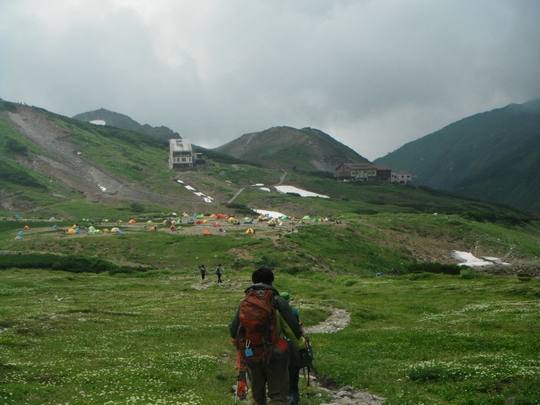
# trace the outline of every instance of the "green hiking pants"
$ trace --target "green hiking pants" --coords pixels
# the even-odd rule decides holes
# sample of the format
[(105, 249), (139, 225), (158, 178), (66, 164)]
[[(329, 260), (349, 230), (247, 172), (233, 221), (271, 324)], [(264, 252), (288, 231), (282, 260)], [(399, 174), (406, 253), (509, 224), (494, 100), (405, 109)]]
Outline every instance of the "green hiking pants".
[(251, 383), (252, 405), (286, 405), (289, 388), (288, 356), (284, 356), (283, 358), (279, 359), (272, 358), (266, 366), (263, 360), (255, 361), (247, 361), (247, 369)]

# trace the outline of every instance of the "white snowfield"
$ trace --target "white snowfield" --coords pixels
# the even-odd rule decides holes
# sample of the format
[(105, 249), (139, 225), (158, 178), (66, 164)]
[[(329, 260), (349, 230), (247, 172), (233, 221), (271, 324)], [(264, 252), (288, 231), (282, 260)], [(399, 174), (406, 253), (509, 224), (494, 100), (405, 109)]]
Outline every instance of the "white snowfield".
[(273, 218), (280, 218), (286, 215), (279, 212), (256, 209), (252, 210), (254, 211), (260, 214), (260, 215), (264, 215)]
[(469, 252), (453, 251), (451, 255), (455, 259), (461, 262), (457, 264), (460, 266), (479, 267), (490, 266), (495, 264), (504, 265), (510, 265), (509, 263), (505, 263), (500, 259), (496, 257), (491, 257), (485, 256), (480, 259), (476, 257)]
[(298, 194), (303, 197), (310, 197), (329, 198), (328, 196), (315, 193), (311, 192), (292, 186), (283, 185), (281, 186), (276, 186), (274, 187), (278, 193), (285, 194), (290, 193), (294, 193)]
[(199, 191), (193, 187), (189, 185), (185, 185), (184, 181), (180, 180), (181, 179), (176, 179), (177, 184), (183, 185), (186, 189), (190, 191), (195, 195), (202, 198), (204, 202), (209, 204), (213, 203), (214, 199), (211, 197)]
[(92, 123), (90, 124), (99, 125), (106, 125), (106, 121), (102, 120), (92, 120), (88, 122)]

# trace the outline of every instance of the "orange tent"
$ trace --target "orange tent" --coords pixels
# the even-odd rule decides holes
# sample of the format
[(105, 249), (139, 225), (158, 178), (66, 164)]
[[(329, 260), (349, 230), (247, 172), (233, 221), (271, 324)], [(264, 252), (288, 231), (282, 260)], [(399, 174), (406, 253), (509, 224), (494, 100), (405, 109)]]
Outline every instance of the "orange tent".
[(218, 222), (216, 222), (212, 225), (215, 227), (221, 227), (221, 224)]
[(210, 232), (206, 229), (201, 233), (204, 235), (210, 235)]
[(27, 231), (31, 229), (30, 228), (28, 225), (25, 225), (23, 229), (23, 230)]
[(135, 224), (138, 222), (134, 219), (130, 219), (129, 222), (131, 224)]
[(156, 229), (153, 225), (152, 228), (151, 226), (149, 230), (152, 231), (156, 231)]

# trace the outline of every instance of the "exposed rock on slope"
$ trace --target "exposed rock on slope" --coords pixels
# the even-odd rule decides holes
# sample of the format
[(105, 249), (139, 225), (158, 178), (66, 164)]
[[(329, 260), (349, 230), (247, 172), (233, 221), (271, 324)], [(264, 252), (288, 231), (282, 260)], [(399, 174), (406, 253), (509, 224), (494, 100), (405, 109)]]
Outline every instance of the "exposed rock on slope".
[(70, 188), (83, 194), (85, 198), (92, 201), (114, 205), (123, 201), (129, 200), (160, 204), (166, 206), (175, 206), (181, 201), (186, 203), (186, 198), (181, 199), (156, 194), (138, 184), (132, 184), (85, 159), (84, 154), (80, 154), (76, 144), (71, 141), (70, 134), (50, 119), (41, 110), (18, 104), (16, 112), (8, 112), (8, 117), (13, 123), (17, 131), (23, 136), (28, 138), (37, 145), (49, 153), (47, 154), (31, 154), (28, 158), (19, 157), (16, 162), (47, 177), (60, 181)]

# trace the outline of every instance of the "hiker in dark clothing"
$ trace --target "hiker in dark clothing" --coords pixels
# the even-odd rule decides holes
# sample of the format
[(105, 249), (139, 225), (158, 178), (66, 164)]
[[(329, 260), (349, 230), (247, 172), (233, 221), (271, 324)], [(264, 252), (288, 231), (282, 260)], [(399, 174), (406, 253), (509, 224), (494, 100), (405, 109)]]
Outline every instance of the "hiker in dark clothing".
[(204, 265), (205, 264), (203, 264), (199, 266), (199, 269), (201, 273), (202, 280), (206, 279), (205, 278), (206, 273), (206, 269)]
[[(293, 345), (290, 349), (290, 354), (288, 367), (289, 377), (289, 393), (287, 399), (287, 405), (299, 405), (300, 401), (299, 384), (299, 379), (301, 367), (299, 365), (295, 360), (299, 357), (298, 350)], [(291, 299), (289, 292), (283, 292), (279, 295), (283, 297), (289, 304)], [(300, 324), (300, 316), (297, 308), (291, 306), (291, 308), (295, 314), (297, 318)]]
[(216, 273), (218, 277), (218, 283), (222, 283), (222, 275), (224, 271), (224, 270), (221, 264), (218, 264), (217, 268), (216, 269)]
[[(288, 343), (282, 336), (286, 336), (298, 349), (304, 349), (306, 342), (302, 335), (301, 328), (296, 316), (287, 302), (280, 296), (278, 291), (273, 287), (274, 275), (272, 270), (263, 267), (254, 271), (252, 275), (252, 285), (246, 289), (246, 297), (242, 302), (229, 327), (231, 335), (236, 342), (237, 347), (244, 359), (251, 384), (251, 391), (254, 405), (286, 405), (289, 391), (288, 358)], [(262, 316), (253, 316), (256, 312), (248, 313), (249, 308), (245, 303), (257, 296), (270, 299), (271, 314), (268, 318), (273, 326), (266, 329), (273, 332), (272, 343), (268, 344), (269, 340), (257, 335), (256, 329), (260, 329), (260, 324), (253, 329), (245, 319), (262, 319)], [(254, 343), (260, 341), (267, 343), (258, 344)], [(270, 332), (261, 332), (265, 333), (268, 337)], [(269, 399), (267, 403), (267, 394)]]

